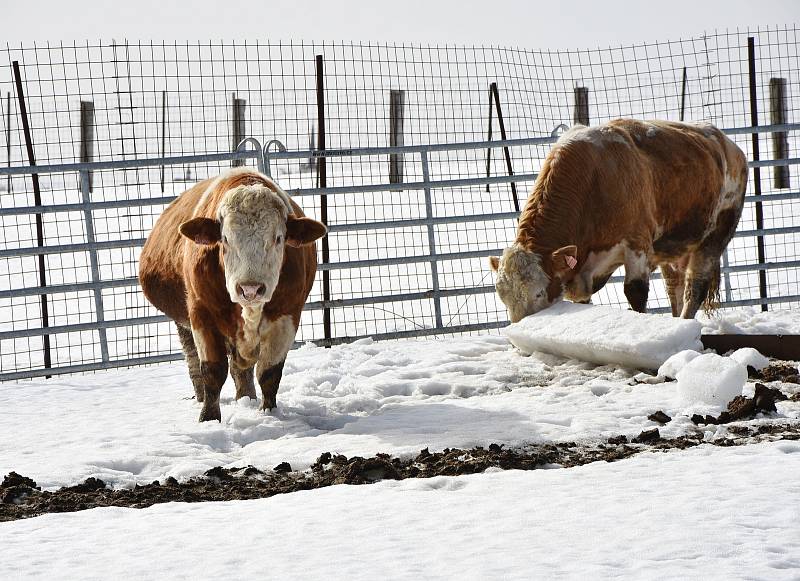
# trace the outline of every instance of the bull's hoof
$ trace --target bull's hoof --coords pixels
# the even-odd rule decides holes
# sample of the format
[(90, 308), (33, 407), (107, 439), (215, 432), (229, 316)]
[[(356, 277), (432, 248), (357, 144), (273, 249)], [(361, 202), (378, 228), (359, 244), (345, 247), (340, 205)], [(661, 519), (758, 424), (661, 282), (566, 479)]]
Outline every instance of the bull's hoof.
[(276, 408), (277, 404), (276, 399), (265, 399), (262, 404), (260, 411), (269, 412)]
[(221, 411), (219, 405), (212, 407), (208, 407), (204, 406), (199, 417), (199, 421), (202, 422), (216, 420), (221, 422)]

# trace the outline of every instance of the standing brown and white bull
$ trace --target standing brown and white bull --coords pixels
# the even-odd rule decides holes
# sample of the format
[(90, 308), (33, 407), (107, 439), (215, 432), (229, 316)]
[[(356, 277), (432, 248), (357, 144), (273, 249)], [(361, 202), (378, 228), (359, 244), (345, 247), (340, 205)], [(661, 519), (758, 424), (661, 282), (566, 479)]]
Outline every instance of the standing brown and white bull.
[(270, 179), (249, 168), (241, 168), (199, 183), (179, 196), (163, 213), (156, 223), (142, 250), (139, 277), (145, 295), (153, 305), (175, 321), (197, 399), (203, 403), (199, 421), (221, 420), (219, 397), (229, 369), (236, 385), (236, 397), (256, 397), (253, 374), (255, 366), (263, 397), (262, 410), (274, 409), (286, 355), (294, 340), (303, 306), (313, 284), (317, 265), (315, 240), (327, 233), (324, 225), (305, 216), (299, 206)]
[(562, 135), (548, 155), (519, 220), (516, 241), (499, 257), (490, 257), (491, 267), (497, 271), (496, 290), (514, 322), (549, 306), (564, 296), (576, 302), (589, 302), (591, 295), (603, 287), (616, 268), (625, 266), (624, 293), (634, 311), (645, 312), (649, 287), (649, 275), (658, 265), (662, 271), (674, 315), (692, 319), (702, 304), (712, 305), (719, 288), (720, 257), (734, 233), (742, 211), (748, 172), (745, 156), (737, 146), (712, 125), (619, 119), (596, 127), (577, 126)]

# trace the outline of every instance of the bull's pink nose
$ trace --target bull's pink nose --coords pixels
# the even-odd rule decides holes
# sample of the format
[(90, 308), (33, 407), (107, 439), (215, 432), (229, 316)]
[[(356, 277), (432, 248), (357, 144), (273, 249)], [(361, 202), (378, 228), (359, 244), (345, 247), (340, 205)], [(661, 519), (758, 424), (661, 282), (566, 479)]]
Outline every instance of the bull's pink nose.
[(237, 285), (237, 291), (241, 297), (247, 300), (254, 300), (261, 297), (265, 294), (266, 288), (264, 284), (252, 283), (241, 283)]

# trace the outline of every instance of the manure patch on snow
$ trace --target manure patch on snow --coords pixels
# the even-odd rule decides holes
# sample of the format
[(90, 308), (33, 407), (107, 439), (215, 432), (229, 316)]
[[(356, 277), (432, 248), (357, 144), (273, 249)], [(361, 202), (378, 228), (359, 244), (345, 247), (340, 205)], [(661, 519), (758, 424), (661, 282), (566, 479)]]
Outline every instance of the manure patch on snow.
[(264, 471), (252, 466), (241, 468), (213, 467), (203, 475), (180, 482), (173, 477), (129, 489), (111, 489), (101, 479), (91, 478), (75, 486), (64, 487), (53, 492), (40, 490), (35, 481), (15, 472), (6, 475), (0, 487), (0, 522), (33, 517), (48, 513), (80, 511), (100, 507), (144, 508), (165, 502), (198, 502), (258, 499), (298, 491), (316, 489), (339, 484), (361, 485), (381, 481), (468, 475), (494, 470), (527, 470), (576, 467), (599, 461), (611, 462), (623, 460), (637, 454), (682, 450), (702, 445), (721, 446), (741, 446), (765, 441), (800, 440), (800, 424), (777, 422), (757, 425), (730, 425), (724, 434), (710, 439), (703, 430), (673, 438), (662, 438), (657, 428), (646, 430), (630, 441), (623, 435), (609, 438), (604, 442), (538, 444), (512, 449), (496, 444), (468, 449), (447, 448), (440, 452), (431, 452), (426, 448), (413, 457), (403, 458), (382, 454), (366, 458), (323, 453), (308, 471), (294, 471), (287, 462), (280, 463), (272, 470)]

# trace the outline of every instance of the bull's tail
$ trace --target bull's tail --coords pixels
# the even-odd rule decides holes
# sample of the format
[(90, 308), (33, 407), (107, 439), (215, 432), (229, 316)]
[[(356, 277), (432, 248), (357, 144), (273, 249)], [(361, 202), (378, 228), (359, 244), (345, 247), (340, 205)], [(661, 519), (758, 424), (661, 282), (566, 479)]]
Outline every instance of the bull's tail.
[(702, 305), (703, 310), (706, 315), (710, 315), (714, 311), (719, 308), (721, 302), (720, 291), (720, 283), (721, 275), (720, 262), (717, 261), (711, 273), (708, 290), (704, 301)]

